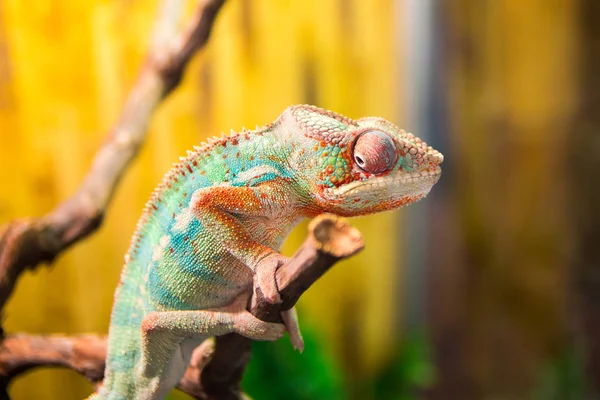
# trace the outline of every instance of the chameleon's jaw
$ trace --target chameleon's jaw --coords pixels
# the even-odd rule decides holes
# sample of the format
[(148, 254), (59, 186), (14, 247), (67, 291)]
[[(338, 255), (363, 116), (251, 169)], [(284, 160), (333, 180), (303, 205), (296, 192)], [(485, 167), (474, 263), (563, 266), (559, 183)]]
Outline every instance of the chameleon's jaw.
[(426, 170), (411, 172), (398, 172), (382, 176), (372, 176), (363, 180), (351, 182), (336, 188), (326, 188), (323, 193), (325, 198), (333, 203), (337, 203), (347, 210), (344, 214), (351, 215), (358, 215), (386, 210), (407, 205), (424, 198), (441, 176), (441, 169), (438, 165)]

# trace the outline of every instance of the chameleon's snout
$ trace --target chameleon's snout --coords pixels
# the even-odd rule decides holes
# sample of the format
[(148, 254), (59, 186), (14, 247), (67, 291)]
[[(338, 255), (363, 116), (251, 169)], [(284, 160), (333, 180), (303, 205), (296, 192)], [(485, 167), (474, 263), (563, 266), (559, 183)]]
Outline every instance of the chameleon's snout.
[(400, 135), (400, 146), (399, 151), (406, 164), (411, 166), (413, 170), (432, 170), (439, 166), (444, 161), (444, 156), (438, 151), (434, 149), (425, 142), (412, 134), (401, 131)]

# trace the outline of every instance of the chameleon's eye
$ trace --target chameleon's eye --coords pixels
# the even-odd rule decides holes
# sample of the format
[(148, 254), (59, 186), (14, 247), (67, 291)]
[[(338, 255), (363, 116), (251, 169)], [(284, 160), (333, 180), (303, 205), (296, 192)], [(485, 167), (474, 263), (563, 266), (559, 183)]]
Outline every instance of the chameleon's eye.
[(397, 158), (397, 153), (394, 143), (388, 135), (379, 131), (367, 131), (359, 136), (354, 147), (354, 159), (359, 168), (369, 173), (375, 174), (390, 170), (395, 165)]

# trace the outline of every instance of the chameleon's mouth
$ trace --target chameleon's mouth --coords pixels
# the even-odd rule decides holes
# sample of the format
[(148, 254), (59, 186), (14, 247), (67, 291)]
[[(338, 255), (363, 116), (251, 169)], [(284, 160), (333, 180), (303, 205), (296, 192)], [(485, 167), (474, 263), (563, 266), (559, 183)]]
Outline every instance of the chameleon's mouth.
[(381, 200), (388, 200), (408, 196), (426, 195), (430, 191), (432, 186), (438, 181), (441, 175), (441, 168), (437, 166), (431, 169), (415, 172), (402, 172), (391, 174), (384, 176), (372, 176), (361, 181), (355, 181), (337, 188), (328, 188), (324, 190), (324, 195), (331, 199), (356, 202), (365, 199), (379, 198)]

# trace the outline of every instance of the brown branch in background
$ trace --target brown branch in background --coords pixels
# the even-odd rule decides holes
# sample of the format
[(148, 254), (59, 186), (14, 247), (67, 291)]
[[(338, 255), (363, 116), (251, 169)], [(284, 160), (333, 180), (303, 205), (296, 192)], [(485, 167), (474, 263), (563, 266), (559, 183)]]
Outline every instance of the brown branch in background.
[[(100, 386), (104, 377), (104, 373), (107, 343), (107, 337), (99, 335), (78, 335), (74, 336), (13, 334), (6, 337), (0, 345), (0, 376), (7, 386), (12, 379), (35, 368), (44, 367), (62, 367), (70, 369), (80, 374), (96, 387)], [(195, 350), (186, 374), (180, 381), (179, 388), (188, 394), (198, 397), (204, 395), (199, 383), (200, 371), (210, 358), (213, 350), (213, 340), (207, 340)]]
[(103, 377), (106, 353), (106, 338), (98, 335), (80, 335), (69, 337), (58, 335), (40, 335), (14, 334), (6, 337), (0, 346), (0, 375), (10, 381), (13, 377), (40, 366), (50, 367), (55, 366), (68, 368), (77, 372), (93, 383), (100, 383)]
[[(277, 271), (277, 282), (283, 302), (275, 305), (267, 303), (260, 292), (254, 294), (251, 303), (251, 312), (260, 319), (272, 322), (280, 322), (280, 311), (292, 308), (303, 293), (337, 261), (355, 254), (363, 248), (363, 241), (359, 231), (349, 225), (345, 219), (325, 214), (314, 219), (309, 226), (309, 233), (307, 239), (291, 259)], [(92, 382), (97, 384), (102, 381), (106, 348), (106, 339), (98, 336), (86, 335), (71, 337), (49, 336), (13, 335), (6, 337), (0, 346), (0, 376), (7, 382), (22, 373), (36, 367), (61, 366), (77, 371)], [(206, 341), (194, 351), (190, 365), (177, 387), (183, 391), (197, 398), (208, 400), (242, 399), (240, 381), (250, 355), (250, 340), (235, 334), (217, 337), (215, 345), (212, 340)]]
[[(9, 298), (20, 275), (26, 268), (33, 268), (43, 262), (51, 262), (65, 249), (93, 232), (100, 226), (106, 209), (123, 174), (140, 149), (146, 136), (147, 125), (154, 110), (167, 95), (177, 86), (192, 55), (207, 43), (212, 26), (224, 0), (209, 0), (201, 2), (187, 29), (180, 35), (168, 41), (166, 46), (157, 46), (151, 51), (129, 96), (117, 124), (113, 128), (102, 148), (97, 153), (90, 171), (77, 192), (69, 199), (45, 216), (14, 221), (0, 228), (0, 311)], [(164, 13), (163, 18), (171, 18), (156, 25), (162, 30), (170, 30), (178, 21), (172, 18), (172, 13)], [(165, 36), (163, 32), (157, 32), (157, 36)]]

